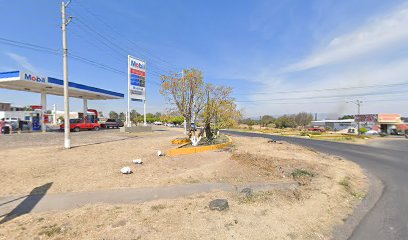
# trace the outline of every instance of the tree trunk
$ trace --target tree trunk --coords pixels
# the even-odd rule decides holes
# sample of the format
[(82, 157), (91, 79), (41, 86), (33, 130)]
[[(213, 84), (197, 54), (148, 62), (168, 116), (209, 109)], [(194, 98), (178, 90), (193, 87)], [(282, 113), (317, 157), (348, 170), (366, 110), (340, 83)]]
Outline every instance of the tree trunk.
[(210, 140), (213, 138), (213, 135), (211, 131), (211, 125), (210, 123), (206, 123), (205, 126), (205, 131), (207, 139)]

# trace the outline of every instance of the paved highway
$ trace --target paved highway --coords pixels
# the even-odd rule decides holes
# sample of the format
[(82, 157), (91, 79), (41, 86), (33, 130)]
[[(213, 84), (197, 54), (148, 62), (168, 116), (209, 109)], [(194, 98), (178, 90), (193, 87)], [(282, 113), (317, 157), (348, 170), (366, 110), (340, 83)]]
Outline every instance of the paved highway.
[(354, 239), (359, 240), (363, 239), (376, 240), (408, 240), (408, 140), (402, 139), (393, 139), (382, 141), (372, 146), (313, 140), (309, 139), (287, 137), (245, 132), (222, 131), (227, 134), (254, 137), (264, 137), (276, 140), (285, 141), (311, 148), (321, 152), (340, 156), (355, 162), (379, 178), (384, 183), (384, 190), (382, 195), (374, 207), (365, 217), (354, 231), (350, 239)]

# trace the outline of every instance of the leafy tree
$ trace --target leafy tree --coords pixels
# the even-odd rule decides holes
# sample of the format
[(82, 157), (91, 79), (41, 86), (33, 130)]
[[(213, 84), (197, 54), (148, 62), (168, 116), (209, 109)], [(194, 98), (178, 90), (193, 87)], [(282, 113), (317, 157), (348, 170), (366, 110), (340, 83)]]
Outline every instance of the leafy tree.
[(137, 110), (132, 110), (130, 114), (130, 118), (133, 123), (137, 123), (138, 122), (143, 121), (143, 118), (140, 117), (143, 116), (136, 111)]
[(274, 123), (275, 119), (275, 118), (269, 115), (265, 115), (263, 116), (262, 116), (261, 120), (261, 124), (264, 126), (266, 126), (270, 124)]
[(345, 115), (343, 116), (338, 118), (338, 120), (355, 119), (353, 118), (355, 118), (354, 115)]
[(245, 124), (249, 126), (253, 126), (254, 125), (259, 124), (259, 120), (255, 120), (250, 118), (247, 118), (239, 120), (240, 125), (241, 124)]
[(125, 121), (126, 116), (124, 112), (121, 112), (118, 117), (121, 121)]
[(114, 119), (118, 119), (119, 117), (118, 113), (117, 113), (114, 111), (110, 111), (109, 114), (109, 118)]
[(176, 117), (172, 117), (167, 121), (174, 124), (181, 125), (183, 123), (184, 119), (182, 116), (174, 116)]
[(296, 114), (294, 117), (295, 122), (297, 126), (304, 126), (302, 127), (309, 125), (313, 119), (313, 115), (309, 113), (303, 112)]
[(162, 83), (160, 93), (166, 97), (169, 102), (177, 107), (179, 114), (185, 118), (187, 125), (188, 131), (191, 127), (191, 123), (194, 114), (196, 117), (202, 109), (204, 100), (204, 88), (203, 73), (200, 71), (193, 68), (183, 70), (183, 76), (181, 77), (176, 73), (161, 76)]
[(275, 120), (275, 123), (276, 127), (281, 128), (291, 128), (296, 127), (296, 124), (295, 119), (293, 115), (283, 115)]
[(241, 116), (240, 112), (236, 109), (235, 98), (231, 97), (232, 92), (232, 88), (228, 87), (220, 86), (214, 86), (209, 83), (206, 87), (206, 103), (204, 109), (203, 117), (205, 126), (205, 132), (208, 139), (212, 139), (211, 124), (213, 122), (215, 130), (219, 130), (219, 129), (232, 126), (236, 124), (238, 120)]
[(101, 111), (99, 111), (98, 114), (99, 117), (104, 117), (103, 112)]

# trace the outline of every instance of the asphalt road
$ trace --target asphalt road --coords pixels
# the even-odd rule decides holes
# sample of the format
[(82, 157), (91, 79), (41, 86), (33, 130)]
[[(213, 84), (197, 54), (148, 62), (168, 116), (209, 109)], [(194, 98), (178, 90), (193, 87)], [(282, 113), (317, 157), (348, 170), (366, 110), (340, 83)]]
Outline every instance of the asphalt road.
[(384, 190), (382, 195), (372, 210), (367, 214), (354, 231), (350, 239), (354, 239), (359, 240), (364, 239), (375, 240), (408, 240), (408, 140), (402, 139), (391, 139), (371, 146), (352, 144), (287, 137), (245, 132), (222, 131), (227, 134), (254, 137), (262, 137), (269, 138), (280, 141), (285, 141), (314, 149), (321, 152), (340, 156), (355, 162), (379, 178), (384, 183)]

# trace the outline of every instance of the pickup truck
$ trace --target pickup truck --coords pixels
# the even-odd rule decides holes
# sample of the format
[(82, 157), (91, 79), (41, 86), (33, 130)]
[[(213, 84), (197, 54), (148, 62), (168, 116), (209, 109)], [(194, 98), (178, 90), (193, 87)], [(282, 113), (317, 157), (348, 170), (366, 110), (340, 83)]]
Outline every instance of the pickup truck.
[(116, 128), (123, 127), (124, 125), (124, 124), (121, 120), (117, 119), (107, 119), (107, 121), (106, 122), (101, 124), (101, 127), (104, 128)]
[[(70, 130), (75, 132), (79, 132), (81, 130), (93, 130), (97, 131), (100, 129), (101, 125), (98, 123), (94, 123), (88, 120), (76, 119), (70, 119)], [(65, 125), (63, 124), (60, 125), (60, 130), (64, 130)]]

